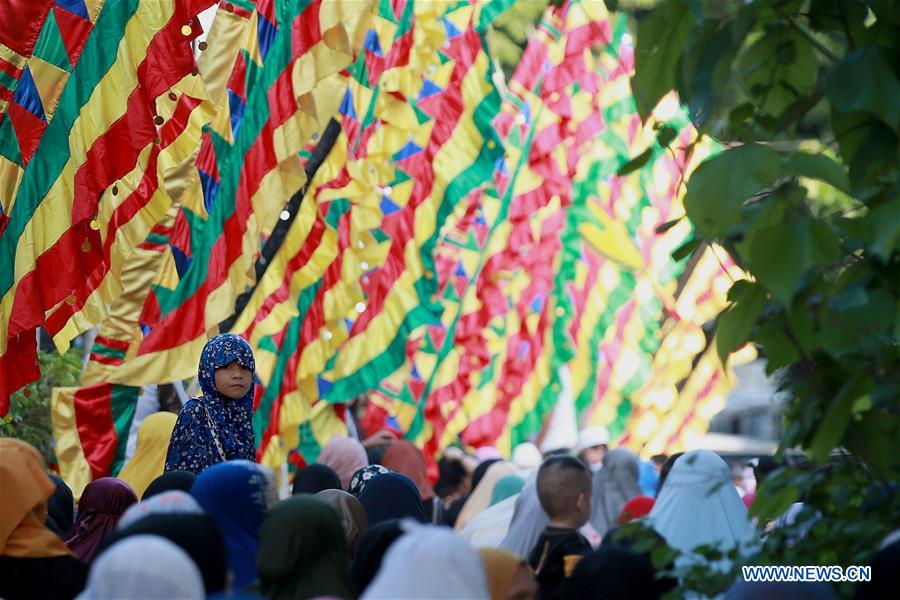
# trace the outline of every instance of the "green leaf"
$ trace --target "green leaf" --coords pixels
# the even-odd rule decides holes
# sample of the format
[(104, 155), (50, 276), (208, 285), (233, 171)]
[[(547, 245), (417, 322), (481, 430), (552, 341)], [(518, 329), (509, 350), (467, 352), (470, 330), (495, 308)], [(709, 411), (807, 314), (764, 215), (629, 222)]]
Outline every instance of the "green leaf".
[(849, 179), (843, 165), (823, 154), (813, 154), (800, 151), (796, 151), (784, 157), (784, 167), (791, 174), (820, 180), (845, 193), (851, 193)]
[(635, 74), (632, 80), (632, 88), (641, 118), (645, 121), (661, 98), (675, 87), (677, 66), (692, 27), (691, 12), (683, 0), (671, 0), (660, 5), (639, 23), (635, 51)]
[(673, 260), (680, 261), (695, 252), (702, 242), (700, 239), (691, 239), (675, 249), (672, 253)]
[(648, 148), (641, 153), (624, 164), (616, 171), (617, 175), (621, 176), (625, 176), (643, 167), (652, 156), (652, 149)]
[(841, 252), (837, 239), (825, 225), (816, 221), (807, 220), (792, 224), (785, 224), (768, 227), (760, 230), (748, 242), (747, 258), (751, 271), (785, 307), (789, 307), (802, 278), (812, 267), (837, 260)]
[(814, 92), (817, 76), (814, 51), (808, 40), (795, 31), (785, 28), (765, 33), (744, 52), (739, 61), (742, 82), (746, 92), (755, 100), (760, 110), (776, 118), (799, 99)]
[(684, 203), (689, 217), (702, 234), (709, 239), (724, 236), (729, 229), (741, 221), (741, 207), (748, 198), (774, 182), (780, 171), (779, 155), (769, 147), (757, 144), (747, 144), (726, 150), (704, 161), (695, 171), (688, 182)]
[(656, 235), (661, 235), (679, 223), (684, 217), (678, 217), (680, 218), (670, 220), (657, 227), (655, 231)]
[(886, 263), (891, 256), (900, 246), (900, 199), (895, 199), (890, 202), (871, 209), (865, 220), (869, 226), (871, 234), (869, 245), (873, 253), (881, 257)]
[(857, 375), (847, 382), (829, 406), (809, 446), (809, 451), (812, 457), (819, 462), (825, 462), (833, 448), (835, 448), (843, 437), (850, 421), (852, 408), (862, 391), (862, 377)]
[(800, 498), (802, 491), (801, 486), (794, 484), (786, 484), (777, 477), (762, 484), (752, 505), (751, 514), (758, 517), (762, 520), (776, 518), (781, 515)]
[(674, 127), (668, 126), (662, 126), (657, 135), (657, 141), (661, 147), (666, 148), (677, 137), (678, 131)]
[(729, 121), (733, 124), (741, 122), (753, 116), (755, 109), (753, 103), (746, 102), (731, 110), (729, 114)]
[(826, 84), (826, 95), (836, 109), (845, 112), (866, 112), (874, 114), (896, 131), (900, 131), (900, 82), (890, 65), (879, 50), (873, 46), (867, 46), (849, 54), (837, 65), (833, 68)]
[(738, 289), (734, 294), (729, 293), (729, 297), (734, 297), (734, 303), (718, 317), (716, 332), (716, 344), (718, 354), (723, 365), (727, 365), (729, 354), (746, 343), (753, 327), (761, 315), (765, 305), (766, 295), (764, 290), (758, 285), (749, 284), (740, 286), (734, 285), (732, 290)]

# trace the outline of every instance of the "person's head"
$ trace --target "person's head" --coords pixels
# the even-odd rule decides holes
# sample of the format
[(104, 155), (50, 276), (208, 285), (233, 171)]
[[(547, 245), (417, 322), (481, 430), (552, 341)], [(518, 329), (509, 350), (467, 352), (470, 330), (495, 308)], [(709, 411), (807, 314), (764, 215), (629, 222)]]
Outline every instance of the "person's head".
[(537, 492), (542, 507), (550, 519), (551, 524), (558, 524), (578, 529), (587, 522), (591, 515), (592, 493), (592, 480), (590, 472), (582, 462), (570, 456), (555, 456), (545, 460), (538, 471), (537, 482)]
[(538, 587), (528, 563), (523, 559), (512, 553), (505, 550), (492, 548), (483, 548), (478, 550), (485, 567), (486, 574), (487, 574), (491, 600), (535, 600), (538, 596)]
[(393, 471), (406, 475), (415, 483), (419, 490), (422, 501), (426, 502), (436, 496), (427, 476), (427, 467), (424, 453), (413, 442), (406, 440), (399, 440), (387, 447), (382, 456), (382, 464)]
[(100, 555), (104, 554), (107, 548), (126, 538), (143, 535), (159, 536), (175, 544), (187, 554), (199, 570), (202, 577), (206, 595), (212, 595), (226, 592), (228, 587), (228, 567), (225, 544), (221, 531), (212, 517), (206, 514), (172, 513), (153, 513), (145, 516), (105, 537), (99, 551)]
[(674, 464), (684, 453), (682, 451), (671, 455), (667, 458), (660, 470), (660, 474), (657, 489), (657, 496), (658, 498), (663, 488), (663, 486)]
[(393, 472), (391, 470), (379, 464), (372, 464), (358, 470), (352, 477), (348, 488), (348, 492), (355, 497), (359, 498), (362, 492), (372, 479), (380, 475)]
[(376, 476), (370, 481), (359, 495), (359, 499), (366, 511), (369, 524), (373, 525), (385, 521), (409, 518), (425, 524), (428, 520), (417, 487), (409, 478), (401, 474), (393, 472)]
[(439, 471), (439, 479), (434, 488), (436, 494), (442, 498), (452, 498), (468, 494), (470, 490), (470, 474), (466, 469), (462, 461), (457, 458), (450, 456), (443, 456), (438, 463)]
[(393, 543), (403, 535), (399, 520), (391, 520), (377, 524), (369, 528), (359, 539), (355, 556), (351, 566), (351, 580), (357, 594), (361, 594), (369, 585), (380, 570), (384, 556)]
[(138, 501), (134, 492), (127, 483), (111, 477), (103, 477), (93, 481), (85, 487), (79, 503), (76, 521), (67, 536), (66, 545), (84, 562), (89, 564), (94, 560), (103, 537), (108, 533), (116, 529), (119, 520), (126, 510)]
[(146, 500), (156, 495), (169, 491), (179, 490), (185, 492), (190, 492), (192, 486), (197, 474), (187, 471), (176, 470), (166, 472), (153, 480), (143, 493), (141, 500)]
[(403, 522), (404, 535), (386, 552), (380, 571), (362, 595), (361, 599), (416, 599), (434, 597), (457, 598), (486, 598), (488, 594), (487, 580), (483, 563), (475, 549), (465, 540), (444, 527)]
[(579, 434), (579, 440), (578, 444), (579, 456), (591, 470), (596, 470), (600, 467), (608, 449), (610, 438), (609, 432), (605, 427), (599, 426), (584, 428)]
[(227, 550), (229, 565), (234, 575), (234, 589), (240, 591), (253, 583), (257, 576), (255, 559), (258, 549), (258, 537), (261, 524), (268, 508), (267, 495), (268, 483), (264, 474), (255, 463), (244, 460), (219, 463), (209, 468), (199, 475), (193, 485), (190, 493), (207, 514), (211, 515), (222, 532)]
[(650, 461), (658, 473), (659, 473), (663, 466), (666, 462), (669, 457), (665, 454), (656, 454), (651, 457)]
[(336, 489), (329, 489), (318, 492), (315, 496), (331, 504), (339, 514), (346, 537), (351, 557), (355, 554), (359, 538), (368, 529), (368, 519), (364, 508), (357, 498), (347, 492)]
[(97, 600), (109, 598), (177, 598), (202, 600), (205, 596), (203, 581), (197, 568), (188, 555), (179, 547), (166, 539), (152, 535), (136, 535), (116, 543), (98, 557), (90, 572), (86, 588), (79, 597), (85, 600)]
[(341, 489), (348, 490), (352, 476), (360, 469), (369, 464), (367, 453), (359, 441), (348, 436), (338, 435), (331, 438), (319, 455), (316, 462), (330, 467), (336, 472), (341, 482)]
[(203, 510), (197, 502), (188, 493), (178, 490), (173, 490), (156, 495), (133, 505), (124, 512), (117, 525), (117, 529), (124, 529), (146, 517), (155, 514), (202, 514)]
[(333, 489), (341, 490), (341, 482), (338, 476), (333, 469), (325, 465), (319, 464), (312, 464), (301, 469), (296, 472), (293, 484), (292, 496), (303, 493), (310, 494), (315, 494), (324, 490)]
[(198, 373), (200, 384), (205, 396), (215, 397), (217, 395), (231, 400), (249, 399), (252, 392), (255, 362), (251, 346), (238, 335), (226, 333), (214, 337), (207, 342), (202, 351)]
[(267, 598), (312, 598), (320, 596), (329, 596), (345, 598), (351, 596), (351, 587), (349, 579), (349, 550), (338, 513), (328, 502), (310, 495), (300, 494), (277, 504), (267, 515), (260, 530), (260, 544), (256, 563), (259, 574), (260, 591)]

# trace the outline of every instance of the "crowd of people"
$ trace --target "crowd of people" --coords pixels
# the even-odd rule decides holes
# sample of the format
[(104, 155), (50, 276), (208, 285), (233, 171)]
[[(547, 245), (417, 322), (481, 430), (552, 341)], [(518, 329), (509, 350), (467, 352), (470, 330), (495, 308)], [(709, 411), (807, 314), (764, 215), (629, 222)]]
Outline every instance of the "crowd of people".
[[(753, 490), (738, 486), (744, 479), (716, 454), (703, 449), (644, 462), (626, 447), (612, 448), (602, 427), (583, 430), (576, 448), (542, 453), (533, 443), (520, 444), (506, 460), (492, 447), (468, 454), (456, 447), (446, 450), (431, 477), (425, 455), (414, 443), (379, 432), (373, 437), (334, 436), (312, 462), (296, 470), (290, 487), (278, 485), (274, 471), (252, 461), (253, 437), (248, 419), (254, 367), (252, 354), (241, 338), (218, 336), (204, 350), (198, 378), (204, 395), (187, 403), (178, 417), (170, 414), (152, 415), (141, 424), (136, 451), (119, 476), (92, 480), (77, 500), (63, 480), (48, 473), (39, 451), (21, 440), (0, 438), (0, 599), (25, 599), (360, 598), (484, 598), (513, 600), (571, 598), (657, 598), (679, 586), (674, 566), (698, 564), (726, 573), (735, 561), (751, 553), (765, 533), (748, 515)], [(740, 581), (723, 594), (728, 598), (776, 597), (779, 589)], [(786, 584), (791, 597), (836, 597), (827, 584)], [(872, 561), (892, 569), (900, 541), (889, 542)], [(674, 549), (672, 564), (661, 566), (652, 559), (657, 548)], [(722, 549), (721, 558), (712, 562), (697, 549), (707, 547)], [(634, 524), (650, 534), (650, 545), (635, 533)]]

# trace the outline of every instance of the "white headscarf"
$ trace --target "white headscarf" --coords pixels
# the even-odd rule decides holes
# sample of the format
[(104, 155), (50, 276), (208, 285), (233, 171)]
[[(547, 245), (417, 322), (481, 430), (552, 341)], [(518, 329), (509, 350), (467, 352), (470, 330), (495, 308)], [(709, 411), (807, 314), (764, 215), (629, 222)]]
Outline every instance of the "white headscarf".
[(133, 600), (157, 600), (163, 598), (171, 600), (202, 600), (205, 596), (203, 580), (192, 559), (180, 548), (168, 540), (152, 535), (136, 535), (118, 542), (102, 553), (93, 563), (85, 590), (78, 596), (76, 600), (115, 600), (126, 598)]
[(385, 556), (379, 573), (362, 595), (360, 600), (381, 599), (486, 599), (490, 597), (484, 566), (479, 554), (464, 540), (453, 533), (449, 528), (404, 522), (403, 527), (406, 533), (391, 546)]
[(145, 517), (154, 514), (200, 514), (204, 511), (192, 496), (182, 490), (169, 490), (132, 505), (127, 509), (118, 522), (117, 529), (121, 530), (139, 521)]
[(516, 495), (497, 503), (479, 514), (468, 523), (460, 534), (467, 541), (477, 548), (497, 548), (507, 535), (514, 512), (518, 496)]
[(654, 527), (673, 548), (687, 552), (704, 545), (714, 545), (725, 551), (753, 540), (755, 532), (743, 503), (732, 484), (730, 470), (724, 460), (713, 452), (706, 450), (693, 450), (677, 458), (649, 516)]
[(507, 550), (521, 557), (527, 558), (544, 529), (549, 525), (549, 518), (540, 503), (535, 484), (531, 483), (524, 487), (516, 500), (513, 515), (506, 536), (500, 544), (500, 548)]

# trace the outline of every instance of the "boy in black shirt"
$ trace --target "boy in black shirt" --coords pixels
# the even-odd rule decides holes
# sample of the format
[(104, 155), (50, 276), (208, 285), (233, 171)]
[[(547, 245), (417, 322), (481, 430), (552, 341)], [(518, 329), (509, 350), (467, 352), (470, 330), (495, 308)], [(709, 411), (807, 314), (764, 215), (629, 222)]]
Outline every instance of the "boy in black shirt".
[(528, 558), (540, 587), (540, 600), (549, 600), (561, 597), (562, 586), (566, 578), (571, 574), (581, 557), (592, 550), (591, 544), (577, 531), (590, 519), (592, 499), (592, 481), (591, 474), (582, 462), (570, 456), (556, 456), (548, 459), (541, 465), (537, 478), (537, 492), (542, 507), (549, 517), (549, 523)]

